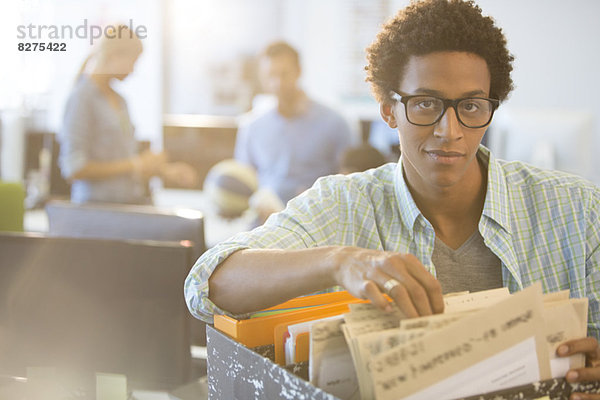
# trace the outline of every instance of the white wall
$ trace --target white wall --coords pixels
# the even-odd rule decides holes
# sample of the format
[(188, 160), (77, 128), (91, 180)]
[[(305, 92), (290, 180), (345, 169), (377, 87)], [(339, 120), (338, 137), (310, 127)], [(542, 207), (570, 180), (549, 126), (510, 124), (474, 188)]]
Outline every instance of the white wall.
[(167, 89), (165, 100), (165, 112), (179, 114), (234, 114), (240, 112), (238, 104), (224, 104), (215, 100), (217, 91), (235, 94), (247, 89), (239, 85), (237, 77), (239, 64), (242, 57), (255, 55), (270, 41), (282, 38), (281, 15), (279, 0), (222, 0), (174, 0), (166, 2), (167, 22), (165, 28), (165, 84)]
[(143, 40), (144, 52), (138, 61), (135, 72), (122, 83), (118, 83), (114, 86), (128, 101), (137, 136), (141, 139), (160, 138), (162, 118), (162, 0), (96, 0), (92, 1), (66, 0), (56, 1), (22, 0), (2, 5), (2, 50), (5, 58), (0, 66), (0, 108), (4, 110), (17, 110), (26, 114), (42, 110), (46, 111), (37, 122), (41, 127), (56, 131), (60, 126), (65, 103), (76, 75), (83, 61), (92, 49), (88, 39), (74, 38), (53, 41), (66, 42), (67, 52), (17, 52), (16, 47), (19, 42), (39, 42), (40, 39), (17, 39), (17, 25), (66, 25), (75, 28), (83, 24), (86, 18), (90, 24), (102, 25), (133, 22), (134, 27), (144, 25), (147, 30), (147, 38)]
[(284, 3), (284, 31), (289, 40), (296, 43), (302, 55), (304, 71), (304, 86), (308, 93), (324, 102), (336, 107), (350, 118), (375, 117), (379, 115), (377, 106), (371, 96), (368, 84), (364, 81), (365, 75), (364, 68), (366, 61), (364, 49), (373, 41), (383, 21), (392, 14), (395, 7), (391, 6), (389, 1), (381, 0), (374, 0), (367, 2), (360, 0), (330, 0), (326, 1), (312, 0), (299, 1), (289, 0)]
[(595, 0), (575, 0), (571, 1), (555, 0), (536, 1), (532, 0), (476, 0), (485, 13), (492, 15), (503, 29), (508, 41), (508, 47), (515, 57), (513, 77), (516, 88), (503, 107), (510, 110), (529, 110), (533, 113), (547, 111), (588, 112), (593, 115), (592, 128), (594, 136), (588, 148), (581, 148), (581, 156), (592, 158), (592, 164), (588, 177), (600, 185), (600, 158), (595, 155), (600, 149), (600, 26), (598, 18), (600, 14), (600, 2)]
[(246, 0), (175, 0), (168, 3), (167, 49), (166, 57), (167, 101), (165, 112), (170, 113), (222, 113), (241, 112), (234, 104), (231, 108), (220, 107), (212, 101), (215, 82), (215, 68), (221, 65), (239, 62), (240, 56), (254, 56), (273, 40), (282, 39), (288, 41), (299, 50), (303, 69), (300, 83), (310, 96), (337, 109), (346, 115), (351, 123), (366, 113), (377, 115), (377, 105), (370, 98), (362, 69), (364, 65), (364, 48), (376, 34), (380, 23), (389, 13), (388, 1), (382, 0), (372, 0), (368, 2), (360, 0), (255, 0), (250, 2)]
[[(581, 149), (582, 157), (591, 157), (593, 164), (589, 169), (587, 177), (600, 184), (600, 158), (592, 155), (600, 149), (600, 24), (597, 19), (600, 14), (600, 1), (590, 0), (476, 0), (485, 14), (493, 16), (506, 35), (509, 49), (515, 56), (513, 78), (516, 88), (501, 110), (530, 110), (534, 113), (562, 110), (568, 114), (574, 111), (584, 111), (593, 114), (592, 128), (594, 136), (589, 146)], [(354, 33), (356, 22), (348, 18), (347, 8), (354, 4), (360, 6), (360, 2), (339, 0), (320, 1), (308, 0), (297, 2), (290, 0), (284, 9), (284, 16), (289, 23), (284, 24), (286, 34), (299, 43), (304, 54), (305, 84), (309, 91), (326, 100), (337, 104), (350, 115), (378, 118), (378, 108), (374, 101), (368, 98), (344, 96), (343, 86), (352, 77), (347, 73), (348, 61), (345, 57), (348, 46), (353, 45), (347, 41)], [(370, 35), (372, 40), (380, 27), (371, 12), (368, 22), (362, 21), (361, 29)], [(389, 17), (409, 2), (407, 0), (389, 0)], [(356, 63), (350, 66), (364, 77), (363, 64)], [(375, 9), (381, 2), (369, 2)]]
[[(18, 23), (37, 23), (78, 24), (84, 19), (103, 23), (133, 18), (136, 23), (147, 25), (149, 38), (145, 40), (145, 52), (137, 64), (135, 73), (118, 87), (128, 100), (139, 137), (160, 143), (162, 113), (212, 113), (231, 114), (239, 111), (239, 104), (214, 104), (214, 93), (219, 90), (236, 93), (235, 65), (243, 57), (253, 55), (274, 39), (286, 39), (301, 50), (303, 69), (303, 84), (310, 95), (341, 110), (350, 118), (378, 117), (378, 107), (369, 95), (364, 79), (364, 48), (374, 37), (382, 21), (406, 4), (408, 0), (196, 0), (64, 0), (58, 1), (22, 0), (2, 3), (0, 48), (7, 59), (0, 63), (0, 108), (12, 110), (21, 106), (47, 108), (46, 122), (52, 130), (59, 126), (63, 107), (75, 73), (89, 49), (82, 40), (69, 41), (69, 53), (61, 55), (25, 54), (16, 52), (15, 28)], [(587, 149), (590, 153), (600, 148), (600, 25), (597, 21), (600, 10), (600, 0), (476, 0), (486, 14), (492, 15), (505, 32), (509, 48), (516, 58), (513, 76), (516, 89), (502, 108), (523, 110), (556, 109), (587, 111), (593, 115), (593, 144)], [(593, 180), (600, 183), (600, 157), (593, 157)], [(30, 7), (23, 18), (20, 8)]]

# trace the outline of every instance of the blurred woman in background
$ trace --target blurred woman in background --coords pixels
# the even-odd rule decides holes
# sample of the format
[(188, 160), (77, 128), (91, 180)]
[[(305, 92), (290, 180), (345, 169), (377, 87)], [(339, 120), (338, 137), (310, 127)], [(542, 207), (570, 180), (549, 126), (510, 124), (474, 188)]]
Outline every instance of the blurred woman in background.
[(189, 165), (182, 163), (168, 163), (165, 154), (145, 150), (140, 153), (125, 99), (112, 88), (111, 84), (115, 79), (121, 81), (132, 73), (136, 62), (143, 50), (142, 42), (135, 33), (122, 25), (108, 31), (99, 44), (98, 49), (90, 54), (83, 64), (67, 103), (62, 127), (59, 133), (61, 148), (59, 163), (63, 176), (71, 182), (71, 200), (78, 203), (93, 202), (107, 202), (141, 204), (151, 202), (146, 189), (147, 180), (152, 176), (159, 176), (173, 184), (186, 187), (195, 186), (197, 179), (196, 173)]

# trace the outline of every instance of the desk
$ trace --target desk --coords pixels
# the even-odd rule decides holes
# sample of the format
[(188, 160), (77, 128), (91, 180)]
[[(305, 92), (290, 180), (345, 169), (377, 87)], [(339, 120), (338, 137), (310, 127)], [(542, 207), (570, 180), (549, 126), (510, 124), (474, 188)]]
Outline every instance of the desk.
[[(68, 392), (65, 397), (57, 396), (55, 398), (48, 392), (53, 392), (47, 386), (39, 398), (35, 396), (35, 391), (29, 390), (26, 379), (22, 378), (16, 379), (11, 379), (7, 377), (0, 377), (0, 399), (21, 400), (57, 400), (67, 398), (75, 400), (85, 400), (95, 398), (95, 394), (86, 394), (82, 392)], [(206, 400), (208, 396), (207, 378), (203, 377), (190, 383), (177, 388), (170, 392), (158, 391), (132, 390), (130, 399), (135, 400)], [(61, 393), (57, 391), (57, 395)]]

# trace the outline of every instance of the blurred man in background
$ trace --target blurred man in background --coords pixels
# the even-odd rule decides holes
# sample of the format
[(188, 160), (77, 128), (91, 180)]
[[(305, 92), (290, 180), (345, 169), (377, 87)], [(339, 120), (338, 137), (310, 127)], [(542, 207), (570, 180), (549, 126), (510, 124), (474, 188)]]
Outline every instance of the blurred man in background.
[(339, 114), (307, 97), (298, 84), (301, 73), (300, 62), (298, 52), (285, 42), (275, 42), (268, 46), (261, 55), (259, 69), (264, 88), (277, 99), (277, 105), (268, 111), (252, 118), (241, 125), (238, 135), (235, 152), (235, 158), (242, 162), (254, 166), (258, 173), (260, 186), (272, 190), (285, 202), (307, 189), (321, 176), (337, 173), (341, 155), (351, 143), (351, 132), (346, 122)]

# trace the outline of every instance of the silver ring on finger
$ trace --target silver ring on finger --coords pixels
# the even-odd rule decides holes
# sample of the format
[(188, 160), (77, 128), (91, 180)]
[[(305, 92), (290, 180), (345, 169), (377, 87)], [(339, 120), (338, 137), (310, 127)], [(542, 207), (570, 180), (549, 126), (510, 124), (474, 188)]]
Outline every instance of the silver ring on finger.
[(391, 290), (400, 285), (400, 282), (395, 279), (392, 278), (388, 280), (383, 284), (383, 287), (385, 291), (388, 295), (391, 295)]

